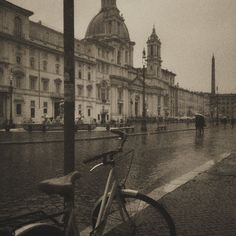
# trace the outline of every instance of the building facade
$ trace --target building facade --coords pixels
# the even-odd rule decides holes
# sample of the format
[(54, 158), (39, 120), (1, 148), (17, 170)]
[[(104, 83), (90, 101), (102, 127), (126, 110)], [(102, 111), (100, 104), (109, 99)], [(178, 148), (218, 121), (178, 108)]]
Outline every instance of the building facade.
[[(145, 62), (145, 69), (133, 67), (133, 55), (135, 43), (130, 39), (129, 32), (124, 20), (116, 4), (116, 0), (101, 0), (101, 8), (97, 15), (92, 19), (88, 26), (85, 37), (81, 40), (75, 38), (75, 118), (83, 119), (86, 124), (95, 120), (99, 123), (104, 123), (113, 120), (125, 120), (131, 117), (141, 117), (143, 110), (143, 83), (145, 75), (145, 108), (148, 117), (171, 117), (186, 114), (187, 109), (182, 106), (191, 107), (178, 101), (182, 94), (175, 84), (175, 73), (162, 68), (161, 49), (161, 42), (154, 27), (147, 41), (147, 56)], [(64, 95), (64, 77), (63, 34), (38, 22), (34, 22), (29, 19), (34, 13), (4, 0), (0, 0), (0, 124), (10, 119), (11, 110), (14, 124), (21, 124), (30, 120), (38, 123), (42, 122), (42, 117), (46, 116), (56, 118), (60, 115), (60, 105), (63, 101)], [(200, 104), (197, 100), (192, 99), (192, 103), (196, 102)]]

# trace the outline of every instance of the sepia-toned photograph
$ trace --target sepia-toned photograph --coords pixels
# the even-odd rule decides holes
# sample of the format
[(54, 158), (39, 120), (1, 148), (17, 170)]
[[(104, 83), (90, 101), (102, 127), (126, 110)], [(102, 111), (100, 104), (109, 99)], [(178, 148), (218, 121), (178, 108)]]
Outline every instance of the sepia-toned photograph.
[(16, 0), (0, 0), (0, 236), (236, 236), (236, 89), (236, 0)]

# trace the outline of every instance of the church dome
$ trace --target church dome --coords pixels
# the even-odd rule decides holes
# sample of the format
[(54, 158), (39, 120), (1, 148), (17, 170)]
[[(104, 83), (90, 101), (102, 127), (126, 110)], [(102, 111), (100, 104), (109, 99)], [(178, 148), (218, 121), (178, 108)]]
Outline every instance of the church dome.
[(124, 22), (124, 19), (116, 6), (116, 0), (102, 0), (102, 7), (100, 11), (91, 21), (87, 29), (85, 38), (97, 38), (101, 39), (114, 38), (118, 38), (122, 40), (129, 41), (130, 41), (129, 33), (127, 28)]

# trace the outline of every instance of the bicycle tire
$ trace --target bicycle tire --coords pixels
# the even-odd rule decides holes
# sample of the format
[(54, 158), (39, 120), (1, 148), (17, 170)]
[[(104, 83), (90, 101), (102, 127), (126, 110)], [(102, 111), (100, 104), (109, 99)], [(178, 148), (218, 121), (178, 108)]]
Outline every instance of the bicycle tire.
[[(121, 220), (121, 214), (117, 212), (118, 208), (118, 204), (114, 198), (111, 208), (104, 223), (104, 230), (102, 235), (111, 236), (148, 236), (175, 236), (175, 226), (173, 221), (171, 217), (164, 207), (159, 203), (151, 198), (141, 193), (137, 193), (136, 195), (128, 193), (121, 193), (121, 199), (125, 202), (125, 207), (130, 216), (131, 220), (125, 219), (128, 221)], [(94, 230), (101, 203), (101, 200), (95, 207), (92, 214), (92, 226), (93, 230)], [(137, 207), (137, 211), (138, 212), (134, 213), (135, 207)]]

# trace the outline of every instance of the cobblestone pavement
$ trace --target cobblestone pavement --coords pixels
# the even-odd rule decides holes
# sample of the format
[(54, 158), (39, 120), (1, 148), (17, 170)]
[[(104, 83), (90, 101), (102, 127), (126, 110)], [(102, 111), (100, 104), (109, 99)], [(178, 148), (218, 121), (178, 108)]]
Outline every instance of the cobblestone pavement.
[(206, 236), (210, 235), (219, 236), (236, 236), (236, 158), (236, 154), (231, 154), (228, 158), (217, 164), (209, 170), (199, 175), (192, 180), (167, 195), (160, 200), (168, 210), (168, 211), (174, 219), (177, 231), (177, 235), (190, 236), (197, 236), (202, 235)]

